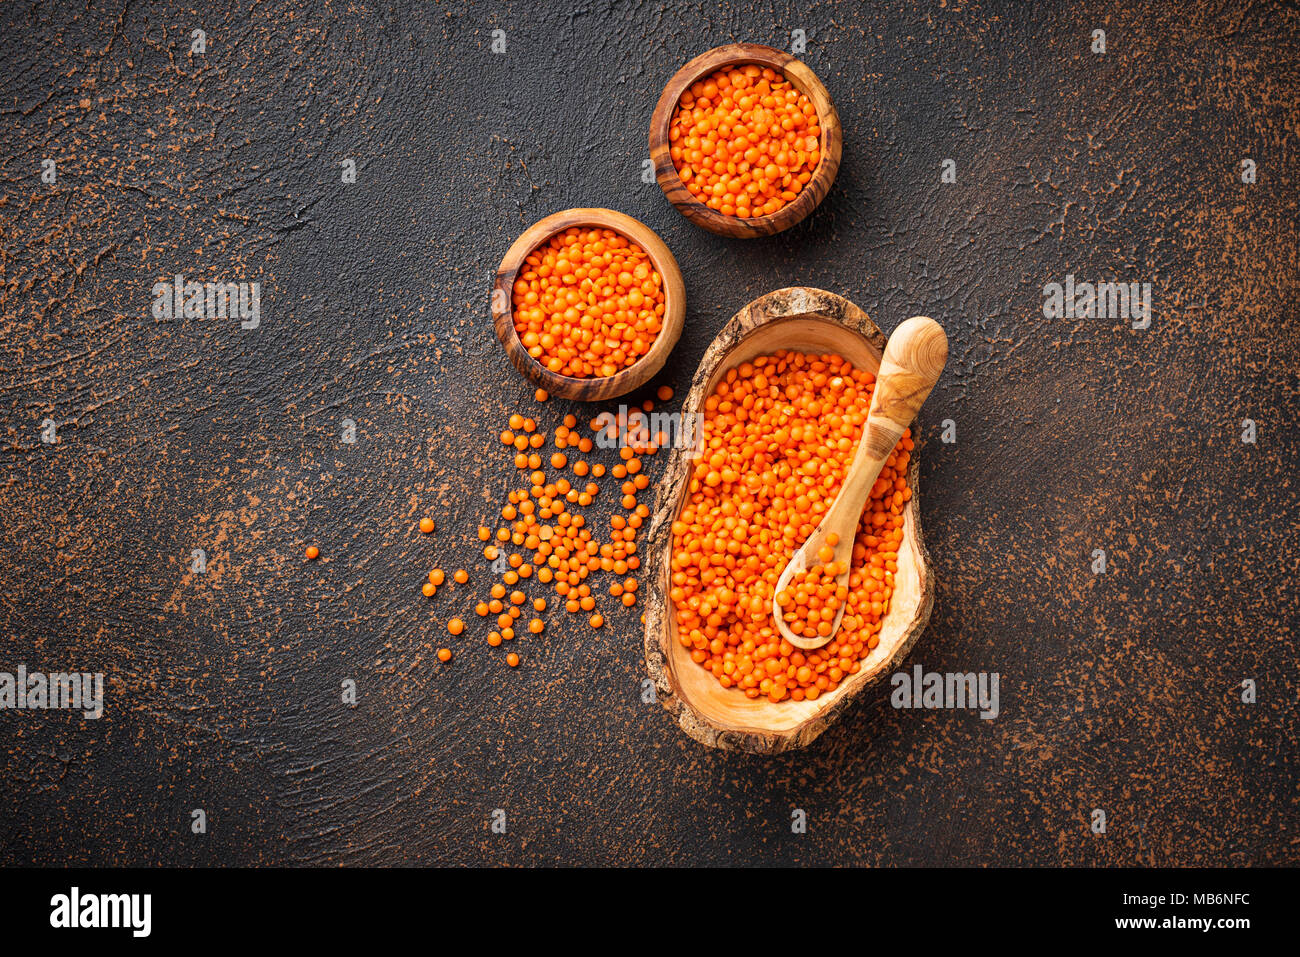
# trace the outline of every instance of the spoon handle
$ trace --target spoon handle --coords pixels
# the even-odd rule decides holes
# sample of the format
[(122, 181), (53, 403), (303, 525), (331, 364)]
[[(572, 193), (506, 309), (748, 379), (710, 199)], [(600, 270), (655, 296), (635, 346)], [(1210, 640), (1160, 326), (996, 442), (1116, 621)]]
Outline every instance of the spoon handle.
[(887, 460), (936, 383), (946, 362), (948, 347), (945, 333), (938, 323), (928, 317), (916, 316), (901, 323), (888, 340), (878, 372), (864, 432), (844, 483), (824, 527), (829, 531), (835, 524), (855, 529), (870, 492)]
[(882, 358), (870, 407), (864, 440), (871, 456), (886, 459), (916, 416), (939, 377), (946, 362), (948, 351), (946, 335), (938, 323), (927, 317), (917, 316), (904, 321), (891, 335)]

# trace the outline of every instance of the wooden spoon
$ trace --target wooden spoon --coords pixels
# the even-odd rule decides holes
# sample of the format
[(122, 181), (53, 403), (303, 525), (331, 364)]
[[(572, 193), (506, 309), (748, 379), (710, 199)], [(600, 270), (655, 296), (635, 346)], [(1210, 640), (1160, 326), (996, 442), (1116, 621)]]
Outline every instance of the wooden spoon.
[(941, 327), (929, 317), (917, 316), (904, 321), (889, 338), (880, 365), (866, 423), (849, 470), (838, 495), (816, 529), (790, 559), (779, 578), (773, 600), (773, 615), (782, 637), (800, 649), (816, 649), (828, 643), (839, 629), (847, 602), (841, 603), (829, 635), (808, 637), (793, 634), (784, 618), (775, 596), (787, 589), (793, 576), (821, 563), (817, 556), (832, 532), (838, 536), (832, 561), (844, 563), (845, 569), (836, 582), (847, 585), (856, 531), (871, 490), (886, 461), (936, 383), (947, 359), (947, 339)]

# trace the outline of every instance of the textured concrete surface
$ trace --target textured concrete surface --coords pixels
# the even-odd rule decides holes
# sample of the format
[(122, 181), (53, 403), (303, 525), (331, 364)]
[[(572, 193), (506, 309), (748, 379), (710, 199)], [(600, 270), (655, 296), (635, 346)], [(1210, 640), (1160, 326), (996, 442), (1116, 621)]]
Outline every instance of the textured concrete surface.
[[(0, 858), (9, 863), (464, 863), (1297, 864), (1297, 618), (1300, 368), (1296, 233), (1300, 15), (1282, 4), (1091, 4), (823, 4), (797, 15), (784, 4), (256, 4), (235, 13), (134, 2), (58, 5), (19, 1), (0, 5), (0, 394), (1, 669), (103, 670), (110, 687), (100, 722), (61, 712), (0, 711)], [(544, 637), (516, 640), (524, 665), (510, 672), (474, 618), (449, 667), (435, 661), (447, 616), (468, 611), (469, 589), (424, 600), (417, 587), (434, 563), (487, 577), (473, 532), (509, 487), (494, 433), (532, 396), (491, 337), (486, 295), (499, 256), (530, 221), (575, 205), (613, 206), (655, 227), (681, 261), (690, 298), (686, 331), (661, 380), (683, 386), (714, 332), (747, 300), (781, 285), (816, 285), (852, 298), (887, 330), (918, 311), (940, 319), (952, 340), (950, 367), (923, 414), (923, 519), (939, 585), (934, 616), (910, 661), (938, 671), (998, 671), (1002, 715), (891, 709), (883, 687), (805, 751), (768, 759), (703, 750), (639, 695), (644, 673), (637, 613), (616, 612), (600, 635), (555, 615)], [(797, 28), (844, 121), (844, 165), (826, 203), (802, 225), (768, 241), (725, 241), (690, 226), (641, 175), (648, 119), (662, 84), (691, 55), (732, 39), (786, 46)], [(264, 283), (261, 323), (152, 317), (151, 285), (173, 276)], [(1044, 319), (1042, 287), (1066, 277), (1152, 283), (1155, 304), (1148, 330), (1114, 319)], [(339, 703), (342, 679), (358, 682), (358, 707)], [(413, 531), (426, 511), (441, 525), (432, 540)], [(194, 548), (211, 556), (206, 575), (189, 572)], [(191, 834), (193, 808), (207, 811), (208, 834)], [(808, 833), (791, 834), (792, 809), (807, 811)], [(189, 53), (193, 29), (207, 32), (207, 53)], [(1258, 182), (1241, 183), (1241, 159), (1257, 162)], [(943, 159), (956, 160), (957, 184), (940, 183)], [(1105, 836), (1089, 830), (1092, 809), (1107, 812)], [(507, 834), (489, 830), (494, 808), (506, 809)], [(1106, 30), (1106, 54), (1090, 53), (1092, 30)], [(340, 183), (345, 158), (357, 160), (357, 183)], [(356, 444), (339, 441), (344, 418), (357, 423)], [(1257, 443), (1241, 442), (1243, 418), (1257, 422)], [(1246, 678), (1258, 683), (1258, 703), (1239, 700)], [(1090, 571), (1095, 548), (1107, 550), (1106, 574)], [(956, 422), (957, 443), (940, 442), (942, 420)], [(505, 29), (506, 53), (491, 53), (492, 30)], [(42, 159), (56, 160), (57, 182), (42, 182)]]

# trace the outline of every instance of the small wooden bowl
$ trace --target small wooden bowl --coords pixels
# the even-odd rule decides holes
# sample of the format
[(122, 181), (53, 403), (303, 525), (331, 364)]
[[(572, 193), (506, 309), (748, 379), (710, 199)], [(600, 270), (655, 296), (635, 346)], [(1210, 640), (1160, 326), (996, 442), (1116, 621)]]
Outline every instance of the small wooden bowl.
[[(646, 664), (661, 700), (687, 734), (709, 746), (759, 753), (775, 753), (806, 746), (840, 716), (853, 698), (897, 668), (925, 628), (932, 610), (934, 585), (920, 531), (919, 446), (911, 457), (907, 477), (914, 494), (904, 510), (904, 536), (900, 547), (894, 593), (880, 633), (880, 644), (836, 690), (813, 701), (771, 703), (764, 697), (749, 699), (737, 688), (724, 689), (711, 673), (692, 661), (678, 639), (674, 608), (668, 595), (673, 523), (687, 500), (694, 450), (675, 447), (661, 483), (643, 557), (647, 590), (645, 645)], [(848, 300), (818, 289), (796, 287), (774, 291), (750, 303), (731, 319), (704, 354), (682, 408), (683, 415), (702, 412), (704, 402), (728, 370), (754, 358), (785, 348), (807, 353), (837, 352), (862, 369), (877, 372), (887, 338), (865, 313)]]
[[(842, 154), (842, 130), (838, 114), (825, 87), (809, 67), (788, 53), (758, 44), (739, 43), (717, 47), (691, 60), (672, 77), (664, 89), (652, 115), (649, 137), (650, 155), (656, 170), (657, 181), (670, 202), (690, 221), (717, 234), (735, 238), (748, 238), (775, 234), (805, 219), (827, 194), (837, 174)], [(780, 72), (816, 106), (821, 130), (819, 164), (809, 182), (794, 200), (772, 214), (748, 219), (724, 215), (697, 200), (683, 183), (671, 158), (669, 136), (672, 118), (682, 95), (692, 84), (723, 68), (753, 63)]]
[[(681, 335), (685, 312), (685, 291), (680, 269), (669, 249), (651, 229), (629, 216), (612, 210), (599, 208), (573, 208), (547, 216), (524, 231), (508, 250), (497, 271), (492, 296), (492, 312), (495, 331), (513, 365), (530, 381), (555, 396), (585, 401), (598, 401), (625, 394), (645, 384), (660, 370)], [(612, 229), (639, 245), (646, 252), (662, 279), (665, 296), (665, 309), (662, 328), (648, 352), (633, 364), (608, 377), (577, 378), (554, 373), (528, 354), (515, 329), (513, 318), (512, 293), (516, 278), (529, 255), (553, 236), (573, 226)]]

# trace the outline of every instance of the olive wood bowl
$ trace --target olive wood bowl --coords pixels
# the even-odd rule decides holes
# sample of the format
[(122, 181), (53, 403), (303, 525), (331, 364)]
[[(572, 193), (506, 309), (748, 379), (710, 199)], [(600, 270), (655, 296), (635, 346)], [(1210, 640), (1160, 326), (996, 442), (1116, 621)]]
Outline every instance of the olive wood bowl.
[[(842, 154), (842, 130), (838, 114), (824, 85), (806, 64), (786, 52), (758, 44), (738, 43), (717, 47), (691, 60), (668, 81), (652, 114), (649, 135), (650, 153), (659, 185), (670, 202), (692, 223), (717, 234), (734, 238), (749, 238), (775, 234), (801, 221), (811, 213), (827, 194), (837, 174)], [(669, 136), (672, 118), (682, 95), (692, 84), (724, 68), (754, 63), (784, 74), (794, 87), (810, 99), (817, 111), (820, 128), (820, 161), (810, 180), (794, 200), (772, 214), (749, 218), (724, 215), (696, 199), (683, 183), (671, 158)]]
[[(894, 593), (880, 633), (880, 644), (836, 690), (813, 701), (771, 703), (767, 698), (749, 699), (737, 688), (724, 689), (710, 672), (693, 662), (679, 641), (673, 605), (668, 595), (673, 525), (687, 499), (695, 449), (674, 447), (661, 482), (643, 555), (643, 579), (647, 592), (644, 644), (647, 668), (663, 704), (687, 734), (708, 746), (759, 753), (776, 753), (809, 745), (844, 712), (852, 699), (896, 669), (925, 629), (933, 606), (934, 584), (920, 530), (919, 441), (910, 461), (907, 478), (913, 494), (904, 511), (904, 535), (900, 546)], [(682, 406), (683, 416), (701, 413), (705, 401), (728, 369), (783, 348), (806, 353), (838, 352), (858, 368), (877, 373), (887, 338), (862, 310), (842, 297), (815, 288), (795, 287), (774, 291), (751, 302), (731, 319), (705, 352)]]
[[(573, 208), (547, 216), (524, 231), (505, 254), (496, 274), (491, 301), (495, 332), (515, 368), (531, 382), (557, 397), (594, 402), (625, 394), (645, 384), (660, 370), (679, 338), (684, 324), (685, 308), (685, 291), (681, 273), (675, 258), (655, 232), (631, 217), (613, 210), (598, 208)], [(512, 295), (514, 283), (528, 256), (555, 235), (573, 226), (607, 228), (616, 231), (641, 247), (661, 277), (665, 296), (665, 311), (661, 330), (648, 352), (634, 363), (611, 376), (582, 378), (563, 375), (551, 371), (530, 355), (520, 339), (514, 325)]]

